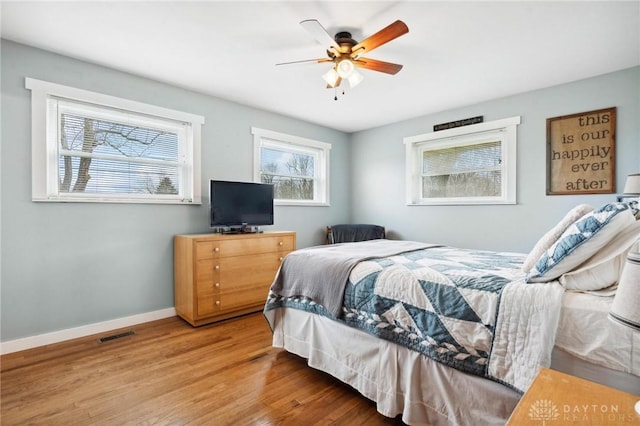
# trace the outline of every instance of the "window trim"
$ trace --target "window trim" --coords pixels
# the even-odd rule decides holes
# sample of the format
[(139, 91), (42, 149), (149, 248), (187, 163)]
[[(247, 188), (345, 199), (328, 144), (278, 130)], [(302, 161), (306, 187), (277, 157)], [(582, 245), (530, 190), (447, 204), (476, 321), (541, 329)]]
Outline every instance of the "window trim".
[[(494, 204), (516, 204), (516, 163), (517, 127), (520, 123), (520, 116), (514, 117), (418, 135), (404, 138), (406, 157), (406, 204), (410, 206), (417, 205), (471, 205)], [(422, 154), (427, 146), (431, 149), (439, 149), (457, 146), (471, 146), (484, 137), (492, 136), (496, 139), (497, 134), (501, 141), (503, 165), (502, 170), (502, 195), (498, 197), (461, 197), (439, 198), (422, 198)]]
[(260, 166), (261, 160), (261, 148), (265, 145), (269, 145), (275, 148), (286, 149), (288, 146), (290, 150), (313, 155), (319, 159), (320, 163), (320, 167), (314, 166), (314, 182), (322, 184), (322, 188), (314, 184), (314, 200), (299, 200), (277, 199), (273, 200), (275, 205), (318, 206), (330, 206), (330, 192), (329, 165), (331, 144), (315, 140), (263, 129), (255, 127), (251, 127), (251, 133), (253, 134), (254, 146), (253, 182), (261, 182)]
[[(31, 108), (32, 184), (32, 201), (43, 202), (87, 202), (136, 203), (196, 205), (201, 204), (201, 140), (204, 117), (197, 115), (86, 90), (26, 77), (25, 88), (31, 90)], [(106, 196), (102, 194), (60, 194), (58, 190), (58, 155), (57, 138), (50, 133), (57, 128), (57, 124), (53, 126), (49, 125), (51, 118), (55, 122), (57, 118), (49, 116), (48, 104), (52, 98), (77, 103), (88, 104), (92, 107), (114, 109), (152, 117), (153, 119), (168, 120), (187, 124), (185, 131), (187, 139), (186, 149), (187, 165), (192, 170), (187, 170), (185, 175), (190, 177), (185, 182), (184, 199), (142, 196), (134, 194), (123, 196)], [(50, 160), (56, 158), (55, 164)]]

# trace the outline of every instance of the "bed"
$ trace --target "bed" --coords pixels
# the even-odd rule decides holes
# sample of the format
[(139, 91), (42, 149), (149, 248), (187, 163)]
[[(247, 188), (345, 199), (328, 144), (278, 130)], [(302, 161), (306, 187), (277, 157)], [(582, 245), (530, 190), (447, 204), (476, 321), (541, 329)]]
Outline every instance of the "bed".
[[(406, 424), (461, 425), (503, 424), (541, 366), (557, 368), (572, 374), (603, 376), (614, 386), (638, 393), (640, 348), (638, 338), (624, 328), (610, 332), (616, 326), (606, 321), (607, 305), (615, 293), (610, 270), (619, 270), (619, 260), (640, 235), (636, 205), (616, 203), (597, 209), (573, 209), (562, 220), (566, 223), (554, 230), (555, 238), (545, 235), (529, 255), (465, 249), (408, 241), (377, 240), (308, 248), (294, 252), (285, 258), (266, 301), (264, 313), (273, 331), (273, 345), (307, 359), (310, 366), (329, 373), (375, 402), (380, 413), (391, 418), (400, 415)], [(589, 227), (587, 238), (576, 238), (576, 230), (584, 234), (585, 221)], [(588, 290), (566, 289), (584, 282)], [(601, 228), (594, 232), (593, 217)], [(606, 284), (605, 291), (592, 289)]]

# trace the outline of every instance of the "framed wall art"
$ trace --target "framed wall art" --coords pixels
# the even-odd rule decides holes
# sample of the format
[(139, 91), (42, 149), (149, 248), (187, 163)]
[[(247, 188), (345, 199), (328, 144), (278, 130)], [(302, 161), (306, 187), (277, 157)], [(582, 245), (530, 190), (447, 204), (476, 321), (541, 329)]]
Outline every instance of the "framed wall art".
[(615, 151), (616, 107), (603, 109), (569, 115), (550, 118), (546, 119), (547, 131), (547, 195), (590, 194), (615, 193)]

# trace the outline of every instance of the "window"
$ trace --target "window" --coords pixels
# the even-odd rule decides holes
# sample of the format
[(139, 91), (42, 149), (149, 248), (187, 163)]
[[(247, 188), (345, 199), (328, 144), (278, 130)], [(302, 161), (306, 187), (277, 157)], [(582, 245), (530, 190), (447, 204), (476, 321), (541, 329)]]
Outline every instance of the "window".
[(516, 204), (516, 127), (520, 122), (520, 116), (512, 118), (462, 127), (405, 138), (407, 169), (407, 205), (492, 204)]
[(251, 128), (254, 136), (254, 181), (273, 184), (275, 195), (275, 203), (282, 205), (329, 205), (329, 152), (331, 145), (326, 143), (256, 128)]
[(200, 204), (200, 140), (202, 117), (87, 91), (27, 78), (26, 87), (32, 91), (32, 200), (39, 201), (114, 202), (150, 203)]

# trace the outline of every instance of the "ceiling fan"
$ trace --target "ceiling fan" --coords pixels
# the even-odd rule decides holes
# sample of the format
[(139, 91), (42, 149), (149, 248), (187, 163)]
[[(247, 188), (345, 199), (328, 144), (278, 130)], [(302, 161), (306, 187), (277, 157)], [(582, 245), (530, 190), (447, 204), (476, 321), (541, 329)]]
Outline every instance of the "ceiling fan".
[(283, 65), (307, 62), (325, 63), (329, 62), (333, 64), (327, 73), (322, 76), (327, 83), (327, 88), (335, 88), (339, 87), (343, 79), (348, 80), (352, 88), (361, 82), (363, 78), (362, 74), (358, 73), (355, 68), (361, 68), (391, 74), (395, 74), (402, 69), (403, 65), (362, 57), (376, 48), (405, 34), (409, 31), (407, 25), (403, 22), (398, 20), (360, 42), (358, 42), (351, 37), (351, 33), (345, 31), (337, 33), (333, 38), (316, 19), (302, 20), (300, 24), (321, 44), (326, 46), (327, 57), (323, 58), (280, 63), (275, 65)]

